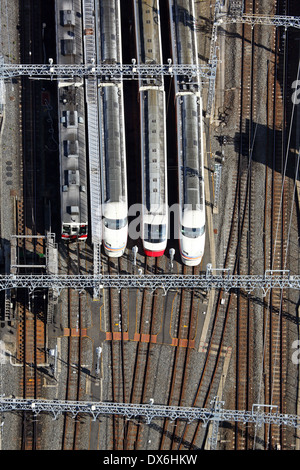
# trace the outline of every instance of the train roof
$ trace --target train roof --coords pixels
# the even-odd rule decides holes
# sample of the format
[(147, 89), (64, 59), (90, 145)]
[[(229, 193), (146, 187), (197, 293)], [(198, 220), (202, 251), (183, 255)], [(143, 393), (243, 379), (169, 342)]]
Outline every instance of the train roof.
[(172, 42), (173, 52), (175, 53), (175, 57), (173, 57), (174, 63), (183, 64), (197, 64), (198, 61), (195, 34), (195, 27), (194, 6), (194, 0), (172, 0), (171, 17), (171, 30), (174, 38)]
[(124, 128), (123, 107), (123, 98), (122, 87), (116, 84), (109, 85), (100, 87), (99, 92), (100, 121), (101, 133), (101, 150), (102, 156), (101, 160), (102, 170), (102, 183), (103, 203), (110, 202), (127, 202), (126, 165), (125, 130)]
[[(101, 136), (100, 140), (102, 200), (103, 204), (108, 203), (123, 202), (127, 204), (126, 158), (125, 136), (124, 113), (123, 90), (123, 84), (121, 80), (118, 82), (113, 82), (101, 83), (98, 92), (99, 112), (100, 130)], [(100, 41), (99, 53), (101, 62), (118, 63), (122, 63), (122, 45), (120, 15), (120, 7), (119, 0), (101, 0), (99, 11)]]
[[(61, 215), (62, 223), (88, 223), (88, 203), (86, 157), (84, 90), (81, 80), (72, 81), (58, 80), (59, 137), (60, 180), (61, 192)], [(56, 18), (57, 50), (57, 63), (82, 63), (82, 37), (81, 4), (80, 0), (55, 0)]]
[(109, 62), (122, 63), (121, 27), (120, 10), (119, 0), (101, 0), (100, 3), (99, 15), (100, 29), (100, 60), (103, 62)]
[(141, 111), (143, 128), (141, 132), (142, 152), (143, 202), (147, 209), (152, 211), (155, 207), (165, 211), (164, 205), (167, 204), (166, 181), (166, 158), (165, 113), (165, 95), (163, 90), (159, 89), (148, 89), (141, 92)]
[(162, 49), (161, 42), (160, 21), (159, 4), (158, 0), (154, 0), (150, 3), (146, 0), (135, 0), (136, 21), (137, 25), (136, 29), (138, 33), (137, 39), (138, 43), (137, 52), (138, 58), (137, 56), (138, 63), (155, 63), (159, 64), (162, 63)]
[(201, 163), (201, 159), (203, 159), (202, 151), (201, 134), (201, 126), (200, 121), (202, 118), (201, 105), (201, 101), (199, 96), (195, 94), (185, 94), (177, 98), (178, 102), (177, 104), (179, 116), (178, 122), (179, 156), (179, 161), (181, 169), (180, 181), (183, 193), (182, 204), (189, 204), (194, 209), (202, 207), (204, 203), (203, 193), (204, 181), (203, 169)]

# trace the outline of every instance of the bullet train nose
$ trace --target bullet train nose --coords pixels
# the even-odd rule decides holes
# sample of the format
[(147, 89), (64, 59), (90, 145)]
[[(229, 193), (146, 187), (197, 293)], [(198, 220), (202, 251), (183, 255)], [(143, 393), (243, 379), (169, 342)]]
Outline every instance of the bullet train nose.
[(181, 257), (184, 264), (188, 266), (195, 266), (199, 265), (202, 259), (203, 255), (203, 254), (198, 255), (200, 256), (188, 256), (188, 254), (186, 255), (181, 252)]
[(109, 244), (104, 243), (104, 249), (106, 254), (110, 257), (120, 257), (124, 254), (126, 246), (126, 245), (121, 246), (123, 247), (114, 247), (107, 245)]

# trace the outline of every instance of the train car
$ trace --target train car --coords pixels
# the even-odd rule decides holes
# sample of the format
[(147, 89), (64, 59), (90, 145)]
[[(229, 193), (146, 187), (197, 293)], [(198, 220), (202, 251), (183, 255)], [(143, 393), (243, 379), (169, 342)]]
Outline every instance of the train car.
[[(145, 255), (157, 257), (163, 255), (167, 244), (168, 226), (167, 164), (166, 139), (166, 123), (165, 96), (163, 76), (139, 80), (141, 153), (142, 203), (141, 220), (141, 234)], [(135, 28), (136, 34), (137, 60), (138, 64), (162, 64), (162, 53), (160, 21), (159, 1), (134, 0)]]
[[(178, 232), (180, 253), (182, 261), (185, 265), (195, 266), (201, 263), (205, 246), (205, 210), (204, 179), (203, 124), (202, 107), (201, 84), (200, 78), (189, 82), (188, 77), (175, 76), (175, 87), (177, 134), (178, 169), (179, 209), (179, 228)], [(173, 62), (179, 64), (198, 64), (198, 59), (195, 26), (194, 2), (190, 0), (169, 0)]]
[[(98, 84), (98, 97), (100, 132), (100, 151), (103, 227), (102, 232), (104, 251), (110, 257), (121, 257), (125, 250), (128, 236), (128, 204), (126, 170), (126, 157), (124, 111), (123, 86), (122, 80), (116, 78), (105, 81), (104, 77)], [(99, 0), (99, 27), (100, 31), (98, 57), (101, 63), (122, 63), (122, 55), (120, 7), (120, 0)]]
[[(60, 189), (61, 211), (61, 236), (63, 240), (76, 239), (86, 241), (88, 234), (88, 209), (87, 176), (85, 133), (85, 121), (84, 90), (82, 80), (73, 78), (74, 79), (58, 79), (58, 102), (59, 122), (58, 127), (59, 137)], [(56, 45), (57, 63), (65, 64), (82, 63), (82, 37), (81, 2), (75, 3), (71, 0), (55, 0)]]

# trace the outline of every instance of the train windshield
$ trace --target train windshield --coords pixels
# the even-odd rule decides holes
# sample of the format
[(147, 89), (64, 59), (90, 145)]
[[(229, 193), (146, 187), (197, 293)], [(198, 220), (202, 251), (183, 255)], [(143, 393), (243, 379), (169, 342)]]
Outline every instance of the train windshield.
[(159, 224), (159, 225), (144, 224), (144, 239), (146, 242), (153, 243), (159, 243), (165, 240), (166, 238), (166, 225)]
[(125, 227), (127, 224), (127, 217), (123, 219), (112, 219), (104, 218), (104, 223), (105, 227), (106, 227), (113, 230), (118, 230)]
[(64, 224), (62, 229), (64, 235), (76, 235), (78, 234), (79, 236), (88, 234), (87, 233), (87, 225), (79, 225), (81, 226), (76, 225), (72, 225)]
[(71, 231), (71, 229), (70, 225), (66, 225), (64, 224), (62, 228), (62, 230), (63, 234), (68, 235), (70, 235)]
[(197, 238), (205, 233), (205, 224), (204, 226), (199, 228), (199, 227), (194, 228), (186, 227), (182, 226), (181, 231), (182, 235), (183, 235), (189, 238)]
[(81, 225), (79, 228), (79, 235), (85, 235), (87, 232), (87, 226), (85, 225)]

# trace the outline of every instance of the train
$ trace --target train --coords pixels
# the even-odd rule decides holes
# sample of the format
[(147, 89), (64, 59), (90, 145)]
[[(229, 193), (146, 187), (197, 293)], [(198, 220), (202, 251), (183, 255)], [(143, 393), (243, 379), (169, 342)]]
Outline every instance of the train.
[[(141, 224), (141, 237), (145, 256), (157, 257), (162, 256), (166, 248), (168, 235), (168, 203), (167, 170), (166, 127), (165, 93), (163, 76), (158, 76), (139, 79), (140, 125), (141, 153), (141, 187), (142, 195)], [(136, 41), (137, 64), (163, 64), (162, 49), (159, 0), (153, 0), (149, 2), (145, 0), (134, 0), (134, 10)]]
[[(74, 239), (86, 241), (88, 234), (88, 203), (87, 180), (86, 147), (85, 124), (84, 89), (82, 79), (66, 78), (58, 80), (58, 104), (59, 120), (58, 127), (59, 149), (60, 189), (61, 233), (61, 238), (66, 241)], [(58, 64), (66, 64), (81, 63), (82, 51), (82, 42), (75, 39), (82, 36), (82, 30), (81, 11), (75, 11), (72, 0), (55, 0), (56, 47), (56, 59)], [(77, 8), (80, 10), (80, 3)]]
[[(106, 81), (104, 77), (98, 81), (99, 131), (100, 137), (100, 157), (101, 179), (102, 211), (103, 218), (102, 234), (104, 251), (110, 257), (119, 257), (123, 255), (126, 247), (128, 235), (128, 206), (127, 183), (126, 152), (124, 112), (123, 84), (122, 79), (114, 78)], [(121, 20), (119, 0), (99, 0), (99, 28), (100, 34), (98, 38), (97, 56), (100, 63), (118, 64), (122, 63)]]
[[(200, 76), (192, 81), (187, 77), (174, 76), (177, 133), (179, 212), (178, 225), (179, 250), (183, 264), (190, 266), (196, 266), (200, 264), (203, 257), (205, 246), (205, 224), (206, 220), (205, 209), (204, 157), (203, 142), (204, 137), (201, 86)], [(197, 39), (196, 41), (194, 0), (169, 0), (169, 9), (171, 29), (172, 54), (174, 64), (198, 64)]]
[[(203, 128), (201, 82), (199, 77), (191, 82), (188, 77), (174, 76), (177, 132), (178, 174), (178, 196), (179, 208), (178, 233), (180, 254), (183, 264), (194, 266), (201, 262), (205, 246), (205, 214)], [(166, 120), (164, 75), (139, 78), (142, 207), (141, 216), (141, 238), (146, 256), (162, 256), (166, 250), (169, 228), (167, 170)], [(102, 77), (97, 80), (101, 182), (100, 186), (103, 218), (102, 236), (105, 253), (112, 258), (122, 256), (126, 247), (128, 235), (128, 206), (123, 87), (122, 77)], [(65, 240), (75, 239), (86, 240), (88, 236), (88, 203), (84, 85), (84, 79), (63, 77), (58, 83), (60, 185), (61, 189), (61, 237)], [(55, 0), (57, 47), (57, 62), (63, 64), (82, 63), (83, 51), (82, 33), (83, 29), (81, 3), (70, 0)], [(163, 64), (159, 1), (133, 0), (136, 38), (137, 60), (139, 64)], [(180, 64), (198, 64), (196, 35), (194, 4), (192, 0), (169, 0), (169, 5), (173, 62)], [(122, 58), (120, 0), (98, 0), (96, 12), (96, 22), (98, 28), (96, 59), (98, 63), (121, 64)]]

